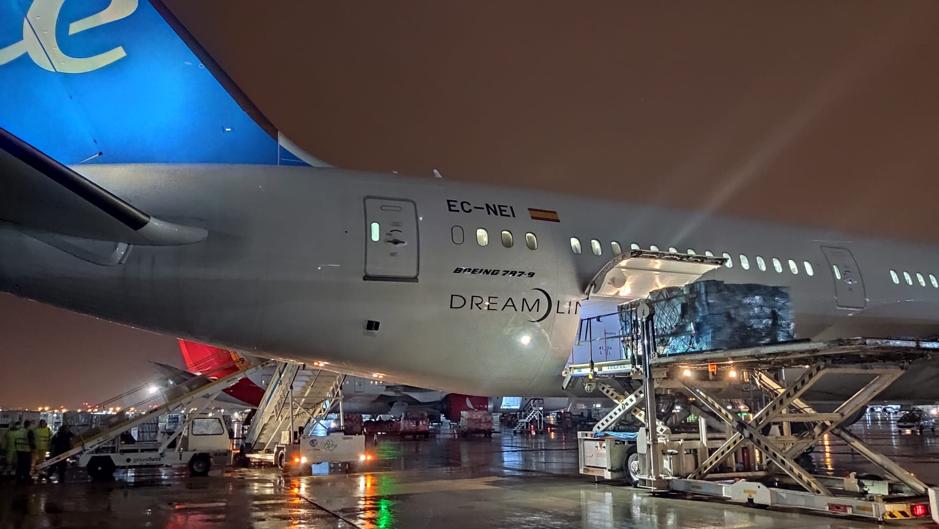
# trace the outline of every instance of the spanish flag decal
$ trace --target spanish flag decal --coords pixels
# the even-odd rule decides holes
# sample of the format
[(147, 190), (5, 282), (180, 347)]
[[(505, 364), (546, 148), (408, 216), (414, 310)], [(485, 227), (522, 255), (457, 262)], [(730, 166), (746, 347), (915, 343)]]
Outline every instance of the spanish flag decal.
[(560, 222), (558, 214), (556, 211), (530, 208), (528, 209), (531, 219), (536, 220), (554, 222)]

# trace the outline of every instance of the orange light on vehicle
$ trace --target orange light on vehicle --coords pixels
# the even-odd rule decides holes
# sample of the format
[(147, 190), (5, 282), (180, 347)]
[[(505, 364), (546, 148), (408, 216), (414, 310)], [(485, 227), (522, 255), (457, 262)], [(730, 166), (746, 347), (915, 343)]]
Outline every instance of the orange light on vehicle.
[(300, 458), (296, 456), (293, 458), (293, 462), (295, 463), (299, 463), (300, 462)]

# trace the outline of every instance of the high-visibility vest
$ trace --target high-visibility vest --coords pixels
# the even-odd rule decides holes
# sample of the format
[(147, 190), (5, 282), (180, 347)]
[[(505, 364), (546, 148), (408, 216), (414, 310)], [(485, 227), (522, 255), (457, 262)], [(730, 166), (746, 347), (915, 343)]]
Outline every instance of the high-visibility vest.
[(21, 428), (13, 432), (13, 445), (16, 452), (32, 452), (29, 442), (28, 436), (28, 432), (25, 428)]
[(45, 427), (37, 427), (34, 431), (35, 451), (39, 454), (45, 454), (49, 450), (52, 433), (50, 428), (47, 426)]

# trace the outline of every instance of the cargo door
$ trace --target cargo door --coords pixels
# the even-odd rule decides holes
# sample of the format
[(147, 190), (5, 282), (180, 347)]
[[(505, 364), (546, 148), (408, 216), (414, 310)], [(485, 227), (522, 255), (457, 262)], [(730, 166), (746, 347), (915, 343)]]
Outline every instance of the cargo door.
[(822, 246), (822, 250), (825, 255), (830, 267), (830, 272), (834, 281), (836, 305), (841, 308), (852, 309), (863, 309), (866, 305), (866, 295), (861, 273), (856, 261), (848, 249), (840, 247), (832, 247)]
[(365, 198), (366, 231), (365, 280), (417, 281), (419, 261), (418, 222), (415, 203), (411, 200), (369, 197)]

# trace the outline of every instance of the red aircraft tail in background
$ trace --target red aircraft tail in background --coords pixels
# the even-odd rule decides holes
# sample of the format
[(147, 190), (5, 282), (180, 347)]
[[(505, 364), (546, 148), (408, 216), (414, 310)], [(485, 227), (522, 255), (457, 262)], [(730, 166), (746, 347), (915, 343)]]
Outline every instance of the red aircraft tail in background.
[[(178, 339), (179, 345), (187, 371), (212, 379), (216, 379), (232, 373), (237, 370), (241, 360), (239, 355), (231, 351), (204, 344)], [(253, 407), (257, 407), (260, 403), (265, 390), (247, 378), (243, 378), (232, 386), (224, 390), (225, 393)]]

